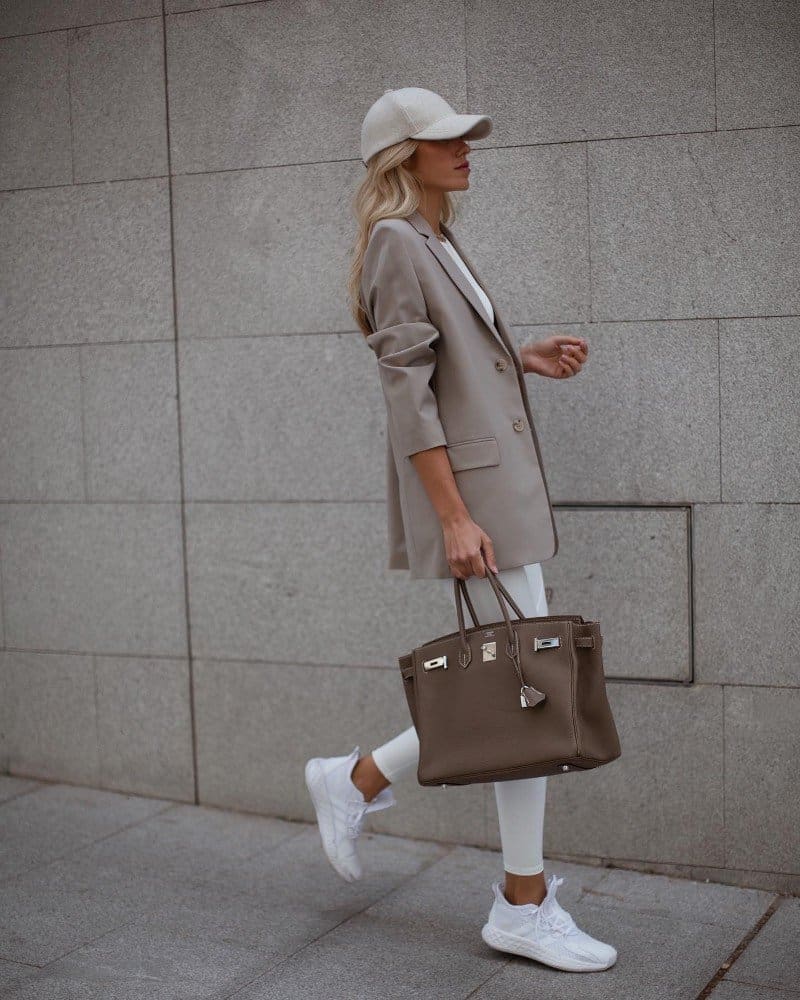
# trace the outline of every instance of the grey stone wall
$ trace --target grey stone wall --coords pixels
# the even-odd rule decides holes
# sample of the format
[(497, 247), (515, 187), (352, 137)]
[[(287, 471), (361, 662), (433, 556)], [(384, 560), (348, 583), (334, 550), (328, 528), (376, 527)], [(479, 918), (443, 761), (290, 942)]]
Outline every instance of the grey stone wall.
[[(2, 325), (0, 329), (0, 571), (1, 575), (0, 768), (8, 772), (310, 820), (301, 770), (306, 757), (368, 750), (410, 724), (395, 657), (454, 624), (451, 584), (385, 571), (384, 408), (372, 358), (346, 307), (344, 283), (351, 236), (350, 198), (361, 176), (359, 125), (366, 108), (387, 86), (428, 85), (462, 108), (492, 113), (496, 129), (472, 151), (472, 189), (461, 198), (457, 230), (521, 342), (560, 331), (586, 336), (591, 354), (582, 375), (565, 383), (527, 377), (558, 520), (561, 552), (543, 566), (554, 609), (600, 618), (623, 756), (608, 768), (550, 779), (545, 852), (797, 892), (800, 882), (800, 625), (800, 118), (800, 7), (790, 0), (664, 0), (660, 2), (263, 2), (226, 5), (210, 0), (14, 1), (0, 11)], [(422, 790), (413, 776), (396, 790), (402, 806), (371, 817), (371, 830), (499, 846), (492, 786)]]

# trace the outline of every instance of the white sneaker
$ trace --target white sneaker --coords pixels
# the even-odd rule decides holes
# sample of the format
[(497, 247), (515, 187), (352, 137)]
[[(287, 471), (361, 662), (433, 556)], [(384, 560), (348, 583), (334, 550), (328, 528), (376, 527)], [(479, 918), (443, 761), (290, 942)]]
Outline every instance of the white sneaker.
[(337, 872), (347, 881), (353, 881), (362, 877), (362, 867), (355, 849), (355, 842), (360, 834), (364, 818), (367, 813), (389, 807), (396, 802), (391, 786), (385, 788), (370, 801), (366, 801), (363, 794), (352, 781), (351, 773), (359, 757), (360, 747), (356, 746), (351, 753), (343, 756), (309, 759), (305, 766), (305, 780), (315, 808), (323, 847), (328, 858)]
[(613, 946), (593, 938), (578, 928), (569, 913), (560, 906), (555, 897), (556, 889), (565, 879), (552, 874), (549, 880), (545, 899), (538, 905), (533, 903), (514, 905), (507, 901), (499, 880), (491, 883), (495, 898), (486, 923), (481, 930), (482, 939), (495, 949), (527, 957), (564, 971), (597, 971), (609, 968), (617, 961), (617, 951)]

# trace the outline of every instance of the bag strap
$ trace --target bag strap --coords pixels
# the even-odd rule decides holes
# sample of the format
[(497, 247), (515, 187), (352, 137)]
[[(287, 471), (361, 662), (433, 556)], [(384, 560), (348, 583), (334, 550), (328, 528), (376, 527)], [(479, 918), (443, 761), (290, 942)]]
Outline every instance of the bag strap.
[[(487, 576), (491, 574), (496, 584), (503, 596), (511, 606), (519, 619), (525, 618), (526, 616), (516, 602), (496, 573), (484, 562), (487, 572)], [(459, 586), (468, 604), (473, 623), (476, 627), (480, 624), (477, 620), (467, 590), (467, 581), (459, 578), (454, 578)]]
[[(473, 603), (466, 589), (466, 587), (462, 586), (462, 591), (468, 607), (473, 626), (478, 627), (479, 624)], [(459, 581), (459, 583), (463, 585), (465, 581)]]

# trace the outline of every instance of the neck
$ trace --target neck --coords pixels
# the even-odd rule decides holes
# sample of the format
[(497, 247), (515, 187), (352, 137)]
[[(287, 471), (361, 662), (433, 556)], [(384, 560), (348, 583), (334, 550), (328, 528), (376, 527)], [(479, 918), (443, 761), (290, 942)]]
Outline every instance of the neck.
[(418, 209), (423, 216), (437, 235), (444, 236), (440, 228), (440, 221), (443, 205), (443, 196), (441, 191), (426, 189), (419, 205)]

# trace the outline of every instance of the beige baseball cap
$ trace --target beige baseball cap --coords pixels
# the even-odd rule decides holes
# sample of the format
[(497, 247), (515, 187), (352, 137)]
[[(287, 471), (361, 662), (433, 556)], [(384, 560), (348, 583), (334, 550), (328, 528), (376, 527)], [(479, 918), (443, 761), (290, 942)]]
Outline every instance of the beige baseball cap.
[(361, 129), (361, 157), (365, 165), (371, 156), (383, 149), (406, 138), (419, 139), (443, 139), (457, 137), (468, 139), (480, 139), (488, 135), (492, 128), (491, 118), (483, 114), (461, 114), (456, 112), (444, 98), (430, 90), (418, 87), (407, 87), (398, 89), (388, 89), (374, 102), (365, 115)]

